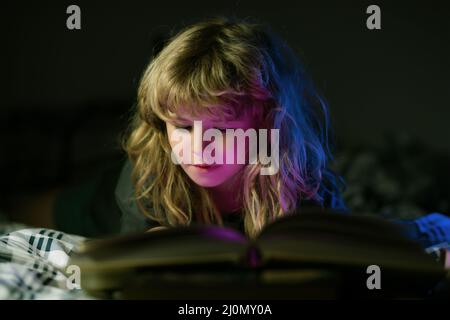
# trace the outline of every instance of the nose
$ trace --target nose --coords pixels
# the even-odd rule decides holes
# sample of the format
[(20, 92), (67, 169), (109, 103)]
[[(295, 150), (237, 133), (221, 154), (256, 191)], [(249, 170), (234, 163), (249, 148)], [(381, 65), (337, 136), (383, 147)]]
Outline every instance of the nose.
[(195, 164), (202, 164), (203, 162), (203, 151), (205, 147), (205, 143), (203, 140), (203, 133), (204, 131), (202, 127), (197, 127), (197, 129), (194, 125), (194, 129), (191, 133), (192, 148), (193, 162)]
[(197, 131), (194, 129), (191, 136), (193, 145), (192, 144), (193, 163), (196, 164), (204, 164), (202, 163), (206, 160), (204, 159), (203, 158), (203, 152), (206, 147), (207, 146), (211, 143), (213, 143), (213, 141), (204, 141), (203, 136), (204, 132), (209, 129), (207, 128), (202, 128), (202, 130), (198, 130), (201, 128), (197, 128)]

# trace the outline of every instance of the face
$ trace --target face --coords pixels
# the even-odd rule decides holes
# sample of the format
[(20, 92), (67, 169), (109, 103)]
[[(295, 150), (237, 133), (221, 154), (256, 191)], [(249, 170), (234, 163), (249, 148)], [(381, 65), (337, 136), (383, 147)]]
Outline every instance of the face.
[[(243, 129), (244, 131), (255, 127), (254, 119), (249, 115), (243, 115), (233, 120), (224, 122), (205, 117), (193, 118), (184, 116), (178, 117), (172, 121), (166, 122), (166, 126), (169, 142), (174, 152), (176, 147), (180, 142), (180, 140), (189, 141), (190, 145), (190, 155), (187, 156), (192, 160), (190, 164), (181, 162), (181, 167), (192, 180), (198, 185), (204, 187), (218, 187), (230, 181), (241, 173), (246, 164), (240, 164), (235, 161), (231, 164), (226, 161), (228, 156), (238, 160), (238, 144), (235, 142), (233, 147), (226, 143), (225, 133), (227, 129)], [(206, 152), (206, 149), (212, 150), (213, 137), (210, 141), (205, 141), (203, 133), (209, 129), (218, 129), (217, 133), (221, 132), (221, 143), (217, 141), (213, 152)], [(222, 164), (218, 163), (208, 164), (205, 156), (211, 154), (216, 159), (222, 159)], [(201, 133), (198, 126), (195, 132), (194, 128), (194, 121), (201, 121)], [(197, 126), (200, 123), (196, 122)], [(176, 135), (173, 134), (177, 131)]]

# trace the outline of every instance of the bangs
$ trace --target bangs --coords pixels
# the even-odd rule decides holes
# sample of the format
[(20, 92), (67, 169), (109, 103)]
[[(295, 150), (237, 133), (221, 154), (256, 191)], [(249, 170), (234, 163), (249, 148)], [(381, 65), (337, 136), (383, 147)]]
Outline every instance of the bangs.
[(154, 111), (161, 119), (166, 121), (182, 115), (197, 118), (206, 117), (210, 119), (225, 121), (233, 120), (250, 111), (254, 106), (256, 101), (249, 91), (243, 86), (232, 79), (227, 73), (223, 71), (226, 67), (218, 63), (208, 62), (199, 64), (180, 61), (167, 71), (165, 75), (161, 76), (153, 93), (157, 95), (154, 100), (159, 102), (153, 106)]
[(233, 121), (253, 111), (256, 107), (254, 101), (246, 95), (236, 96), (213, 95), (199, 99), (194, 96), (183, 97), (183, 99), (180, 99), (176, 92), (172, 91), (172, 95), (167, 96), (167, 102), (164, 106), (160, 104), (161, 108), (158, 112), (162, 119), (166, 121), (174, 120), (180, 117), (184, 117), (198, 119), (207, 119), (220, 122)]
[(257, 46), (247, 44), (245, 41), (233, 41), (228, 43), (232, 35), (224, 35), (220, 28), (192, 28), (175, 37), (161, 52), (152, 63), (148, 71), (144, 76), (141, 84), (143, 91), (140, 92), (143, 103), (142, 108), (147, 119), (159, 118), (160, 121), (171, 121), (178, 117), (208, 118), (212, 120), (227, 121), (233, 120), (247, 113), (254, 114), (262, 102), (272, 97), (271, 93), (266, 87), (262, 74), (266, 74), (267, 67)]

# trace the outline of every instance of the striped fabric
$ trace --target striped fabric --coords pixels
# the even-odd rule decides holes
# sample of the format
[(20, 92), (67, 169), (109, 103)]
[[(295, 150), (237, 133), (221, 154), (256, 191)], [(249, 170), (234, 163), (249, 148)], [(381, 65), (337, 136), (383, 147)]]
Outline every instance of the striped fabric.
[(70, 255), (85, 238), (66, 234), (58, 231), (47, 229), (21, 229), (11, 232), (12, 226), (2, 227), (0, 238), (0, 299), (88, 299), (81, 289), (77, 289), (70, 276), (73, 273), (67, 273), (67, 264)]

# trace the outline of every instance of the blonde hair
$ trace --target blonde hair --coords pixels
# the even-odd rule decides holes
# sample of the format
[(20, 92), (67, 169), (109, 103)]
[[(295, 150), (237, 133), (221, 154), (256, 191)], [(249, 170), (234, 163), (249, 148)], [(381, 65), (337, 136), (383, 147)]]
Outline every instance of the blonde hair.
[(164, 122), (172, 119), (181, 106), (194, 115), (207, 113), (211, 116), (229, 119), (237, 116), (243, 112), (251, 112), (262, 115), (261, 126), (280, 129), (280, 171), (273, 176), (260, 175), (261, 163), (245, 166), (241, 193), (243, 204), (244, 226), (248, 236), (255, 237), (267, 223), (295, 209), (302, 198), (313, 199), (320, 203), (322, 199), (318, 191), (323, 179), (331, 173), (326, 167), (331, 155), (328, 148), (328, 126), (326, 104), (315, 91), (294, 54), (287, 45), (259, 24), (235, 21), (224, 18), (216, 18), (189, 26), (171, 38), (162, 50), (150, 63), (142, 76), (138, 91), (137, 110), (132, 121), (129, 134), (123, 141), (123, 145), (133, 165), (132, 177), (135, 188), (136, 201), (143, 214), (165, 226), (189, 225), (195, 218), (199, 223), (223, 225), (221, 216), (205, 188), (197, 186), (170, 157), (171, 151)]

